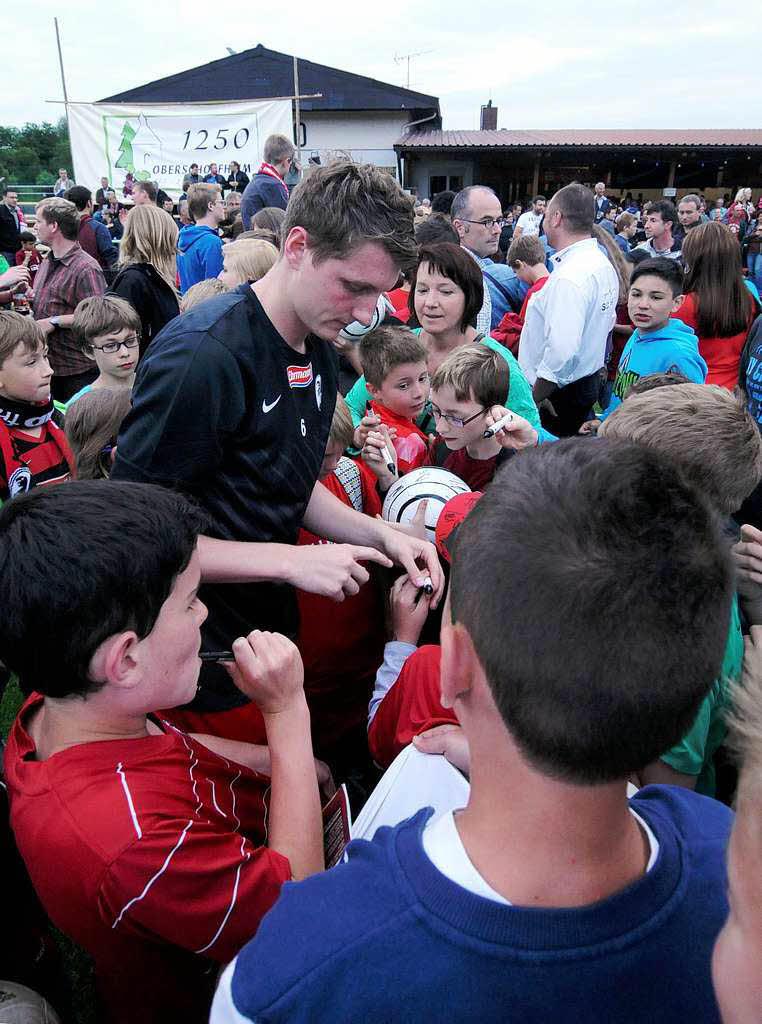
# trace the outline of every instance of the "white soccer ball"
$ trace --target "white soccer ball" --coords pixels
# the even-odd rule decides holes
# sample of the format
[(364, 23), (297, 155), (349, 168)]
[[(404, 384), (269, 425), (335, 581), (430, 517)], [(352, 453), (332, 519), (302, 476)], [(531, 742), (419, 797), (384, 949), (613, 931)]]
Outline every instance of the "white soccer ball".
[(425, 525), (428, 538), (434, 543), (436, 525), (444, 505), (457, 494), (469, 492), (471, 488), (456, 475), (439, 467), (423, 467), (402, 476), (388, 491), (383, 505), (382, 516), (386, 521), (394, 523), (408, 523), (412, 522), (420, 502), (425, 499), (428, 501), (425, 514)]
[(47, 1024), (61, 1024), (60, 1019), (47, 1000), (32, 990), (18, 983), (6, 981), (0, 981), (0, 1021), (4, 1024), (27, 1024), (31, 1021), (40, 1022)]
[(377, 301), (376, 308), (374, 312), (369, 325), (362, 324), (358, 321), (354, 321), (348, 325), (339, 332), (339, 337), (344, 340), (359, 343), (364, 336), (377, 327), (384, 321), (387, 312), (393, 312), (394, 308), (392, 304), (385, 294), (381, 293)]

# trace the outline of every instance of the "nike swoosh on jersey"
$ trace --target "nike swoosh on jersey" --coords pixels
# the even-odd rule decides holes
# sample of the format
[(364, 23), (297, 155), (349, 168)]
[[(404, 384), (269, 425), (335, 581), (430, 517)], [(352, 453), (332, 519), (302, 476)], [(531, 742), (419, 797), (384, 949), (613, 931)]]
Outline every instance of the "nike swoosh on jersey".
[(278, 403), (283, 395), (279, 395), (274, 401), (268, 404), (266, 400), (263, 398), (262, 409), (263, 413), (269, 413)]

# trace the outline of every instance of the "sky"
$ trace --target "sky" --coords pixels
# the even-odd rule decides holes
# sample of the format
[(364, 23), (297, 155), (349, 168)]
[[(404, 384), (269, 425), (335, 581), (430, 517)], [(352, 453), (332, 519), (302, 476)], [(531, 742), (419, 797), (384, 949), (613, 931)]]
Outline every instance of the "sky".
[(6, 48), (3, 60), (6, 78), (15, 88), (4, 90), (0, 125), (58, 119), (64, 108), (44, 101), (62, 98), (53, 16), (58, 15), (69, 100), (89, 102), (226, 56), (226, 46), (239, 51), (258, 45), (398, 85), (407, 85), (407, 60), (394, 60), (410, 53), (410, 88), (439, 97), (445, 129), (478, 129), (480, 105), (490, 100), (499, 108), (498, 128), (750, 128), (762, 126), (754, 48), (727, 6), (707, 0), (642, 0), (636, 5), (586, 0), (584, 5), (552, 0), (536, 6), (542, 15), (532, 19), (533, 5), (515, 0), (423, 0), (409, 5), (372, 3), (375, 17), (349, 17), (347, 0), (294, 0), (278, 5), (259, 0), (233, 11), (196, 0), (160, 0), (128, 5), (71, 0), (65, 5), (43, 0), (28, 7), (16, 22), (19, 40)]

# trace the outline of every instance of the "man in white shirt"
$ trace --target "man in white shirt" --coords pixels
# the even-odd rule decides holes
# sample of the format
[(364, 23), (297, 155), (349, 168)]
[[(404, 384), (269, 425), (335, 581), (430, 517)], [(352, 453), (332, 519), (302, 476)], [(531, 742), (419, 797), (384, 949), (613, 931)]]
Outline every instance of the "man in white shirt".
[(607, 341), (615, 321), (618, 283), (614, 268), (591, 235), (594, 213), (594, 199), (589, 189), (575, 183), (562, 188), (552, 197), (545, 214), (545, 231), (549, 243), (556, 251), (551, 260), (553, 270), (546, 285), (529, 303), (519, 345), (519, 362), (533, 388), (533, 397), (541, 410), (544, 427), (566, 437), (575, 434), (588, 415), (598, 396), (600, 370), (605, 364)]
[(530, 235), (539, 235), (539, 229), (545, 212), (546, 204), (546, 199), (543, 195), (538, 195), (533, 198), (530, 210), (522, 214), (519, 218), (513, 234), (514, 239), (519, 237), (523, 234)]

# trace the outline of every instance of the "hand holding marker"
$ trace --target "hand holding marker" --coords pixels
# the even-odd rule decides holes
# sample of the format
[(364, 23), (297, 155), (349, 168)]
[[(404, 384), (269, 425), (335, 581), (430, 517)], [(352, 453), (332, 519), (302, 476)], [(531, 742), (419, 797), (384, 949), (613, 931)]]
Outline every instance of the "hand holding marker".
[[(396, 462), (393, 454), (389, 450), (388, 445), (385, 445), (382, 451), (382, 456), (389, 472), (396, 477), (398, 475), (397, 471)], [(369, 400), (366, 404), (366, 415), (374, 415), (371, 409), (371, 403)], [(379, 427), (380, 425), (380, 417), (376, 417), (379, 419)]]
[(495, 434), (501, 430), (513, 420), (513, 413), (508, 413), (491, 426), (486, 429), (483, 434), (483, 438), (486, 439), (492, 438)]

